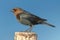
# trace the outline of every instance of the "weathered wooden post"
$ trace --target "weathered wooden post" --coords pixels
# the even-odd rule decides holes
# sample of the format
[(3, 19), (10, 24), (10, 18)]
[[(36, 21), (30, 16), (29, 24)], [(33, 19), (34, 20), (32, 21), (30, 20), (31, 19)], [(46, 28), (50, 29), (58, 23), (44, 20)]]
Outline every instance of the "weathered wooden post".
[(15, 32), (14, 40), (37, 40), (37, 34), (36, 34), (33, 32)]

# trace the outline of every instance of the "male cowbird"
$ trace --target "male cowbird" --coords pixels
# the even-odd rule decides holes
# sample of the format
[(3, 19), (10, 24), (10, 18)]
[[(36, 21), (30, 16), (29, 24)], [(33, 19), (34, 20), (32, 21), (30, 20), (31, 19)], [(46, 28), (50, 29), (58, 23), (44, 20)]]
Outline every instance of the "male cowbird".
[(12, 11), (16, 17), (17, 20), (21, 23), (25, 25), (29, 25), (31, 27), (27, 30), (25, 31), (31, 31), (33, 26), (34, 25), (41, 24), (45, 24), (52, 27), (56, 27), (54, 25), (47, 23), (47, 20), (39, 17), (35, 15), (34, 15), (27, 11), (22, 9), (23, 8), (13, 8)]

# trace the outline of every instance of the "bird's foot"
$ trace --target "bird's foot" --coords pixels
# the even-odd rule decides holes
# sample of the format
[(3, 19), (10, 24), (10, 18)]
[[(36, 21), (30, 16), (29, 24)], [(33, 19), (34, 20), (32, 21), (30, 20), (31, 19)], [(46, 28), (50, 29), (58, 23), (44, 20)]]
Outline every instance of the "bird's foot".
[(31, 30), (26, 30), (23, 32), (31, 32)]
[(25, 30), (23, 31), (19, 31), (22, 32), (31, 32), (31, 30)]

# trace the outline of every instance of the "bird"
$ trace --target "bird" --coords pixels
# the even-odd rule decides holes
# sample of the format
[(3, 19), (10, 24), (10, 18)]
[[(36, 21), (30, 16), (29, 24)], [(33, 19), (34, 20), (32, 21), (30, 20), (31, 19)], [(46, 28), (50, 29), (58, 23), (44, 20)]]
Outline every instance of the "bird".
[(33, 27), (33, 25), (42, 24), (43, 24), (47, 25), (51, 27), (55, 27), (55, 26), (47, 22), (47, 19), (42, 18), (35, 15), (29, 12), (28, 11), (21, 8), (14, 8), (13, 7), (12, 12), (16, 17), (16, 18), (19, 22), (20, 23), (26, 25), (28, 25), (30, 27), (26, 30), (24, 31), (28, 31), (31, 32)]

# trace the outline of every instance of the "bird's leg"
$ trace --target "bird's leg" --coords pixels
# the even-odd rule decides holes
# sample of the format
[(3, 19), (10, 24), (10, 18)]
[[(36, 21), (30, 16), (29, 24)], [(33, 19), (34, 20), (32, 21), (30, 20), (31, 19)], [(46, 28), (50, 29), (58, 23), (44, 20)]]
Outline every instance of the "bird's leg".
[(29, 31), (30, 33), (32, 29), (32, 25), (30, 25)]
[(24, 31), (27, 32), (31, 32), (32, 28), (32, 25), (29, 26), (31, 27)]
[(28, 32), (30, 28), (29, 27), (26, 31), (25, 29), (25, 32)]

